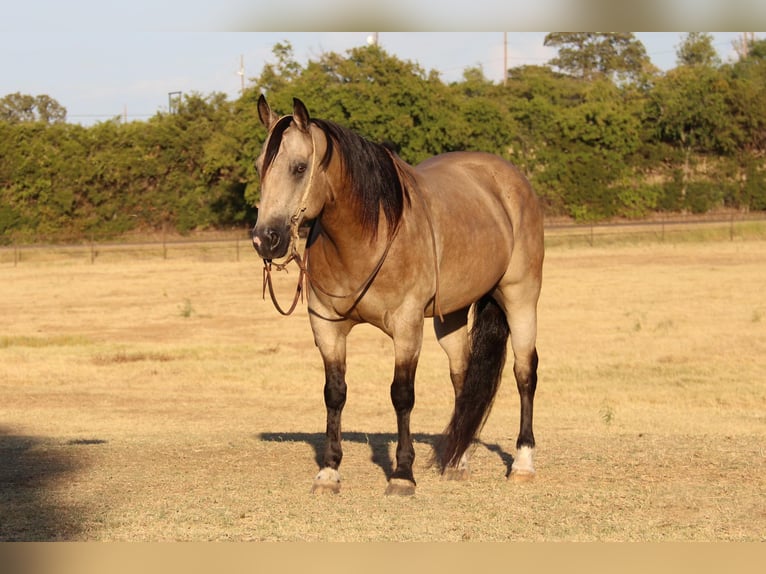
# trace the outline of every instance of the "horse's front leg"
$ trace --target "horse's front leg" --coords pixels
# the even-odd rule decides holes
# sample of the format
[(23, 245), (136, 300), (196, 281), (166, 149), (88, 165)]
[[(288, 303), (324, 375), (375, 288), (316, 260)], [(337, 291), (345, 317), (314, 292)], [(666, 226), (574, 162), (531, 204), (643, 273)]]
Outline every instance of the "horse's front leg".
[(324, 362), (325, 377), (324, 398), (326, 409), (326, 432), (322, 466), (313, 483), (312, 492), (339, 492), (341, 484), (339, 469), (343, 454), (341, 443), (341, 414), (346, 401), (347, 386), (345, 381), (346, 363), (346, 339), (352, 325), (344, 323), (330, 323), (312, 317), (312, 326), (316, 343)]
[(415, 402), (414, 382), (422, 341), (423, 324), (422, 320), (408, 324), (406, 328), (394, 333), (395, 361), (394, 377), (390, 390), (391, 399), (397, 419), (398, 442), (396, 452), (396, 467), (389, 479), (386, 494), (407, 495), (414, 495), (416, 483), (413, 472), (415, 453), (410, 430), (410, 416)]

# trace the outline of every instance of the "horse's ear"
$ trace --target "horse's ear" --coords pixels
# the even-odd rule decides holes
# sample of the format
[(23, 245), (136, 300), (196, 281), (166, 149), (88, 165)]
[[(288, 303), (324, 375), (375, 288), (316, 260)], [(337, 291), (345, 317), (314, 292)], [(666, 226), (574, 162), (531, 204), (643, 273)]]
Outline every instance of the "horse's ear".
[(262, 93), (259, 97), (257, 104), (259, 118), (262, 124), (269, 130), (279, 118), (271, 109), (265, 97)]
[(310, 119), (309, 113), (306, 107), (300, 99), (294, 97), (293, 102), (294, 107), (293, 110), (293, 119), (297, 126), (302, 131), (308, 131)]

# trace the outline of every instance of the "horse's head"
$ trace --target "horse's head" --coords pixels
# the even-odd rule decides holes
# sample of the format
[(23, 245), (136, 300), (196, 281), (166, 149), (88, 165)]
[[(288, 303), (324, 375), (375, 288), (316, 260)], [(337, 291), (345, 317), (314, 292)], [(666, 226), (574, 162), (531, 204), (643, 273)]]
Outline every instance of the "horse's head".
[(297, 230), (303, 220), (318, 216), (324, 204), (324, 197), (318, 186), (320, 162), (317, 144), (324, 145), (325, 141), (316, 127), (312, 126), (307, 108), (300, 100), (294, 99), (293, 114), (279, 118), (272, 110), (262, 94), (258, 101), (259, 118), (268, 131), (268, 135), (256, 163), (256, 168), (260, 176), (261, 190), (257, 222), (252, 233), (253, 244), (259, 255), (265, 259), (280, 258), (287, 254), (291, 241), (297, 234)]

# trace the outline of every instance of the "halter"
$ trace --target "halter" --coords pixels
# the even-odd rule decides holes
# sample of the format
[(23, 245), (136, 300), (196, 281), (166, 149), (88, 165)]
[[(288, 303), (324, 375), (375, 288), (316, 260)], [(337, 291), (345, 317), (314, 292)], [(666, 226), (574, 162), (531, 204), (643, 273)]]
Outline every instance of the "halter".
[[(282, 263), (274, 263), (269, 259), (263, 259), (264, 264), (263, 273), (263, 298), (265, 298), (265, 292), (268, 284), (269, 293), (273, 303), (278, 312), (283, 315), (290, 315), (295, 310), (299, 297), (302, 301), (303, 284), (307, 275), (306, 266), (303, 262), (297, 249), (299, 238), (299, 227), (304, 213), (308, 206), (308, 196), (313, 182), (316, 165), (316, 146), (313, 132), (309, 123), (308, 129), (312, 143), (312, 162), (308, 180), (303, 192), (297, 209), (290, 219), (290, 236), (291, 252), (288, 258)], [(278, 271), (286, 270), (287, 266), (291, 261), (296, 261), (300, 270), (299, 278), (295, 296), (291, 305), (287, 311), (282, 309), (277, 300), (273, 288), (271, 274), (272, 266)]]
[[(274, 263), (270, 260), (264, 259), (262, 296), (264, 300), (267, 287), (273, 304), (279, 313), (285, 316), (292, 314), (296, 308), (298, 300), (303, 300), (303, 292), (309, 283), (318, 291), (331, 298), (342, 299), (354, 297), (354, 301), (347, 311), (340, 315), (340, 320), (345, 320), (356, 307), (368, 290), (384, 263), (392, 245), (401, 227), (401, 220), (389, 235), (384, 251), (372, 271), (357, 289), (347, 294), (335, 294), (321, 287), (308, 271), (308, 250), (304, 260), (298, 251), (297, 246), (299, 239), (299, 227), (302, 217), (308, 206), (308, 196), (314, 177), (317, 155), (314, 135), (309, 124), (309, 132), (311, 136), (313, 153), (311, 168), (309, 178), (297, 209), (290, 220), (291, 253), (283, 263)], [(279, 303), (274, 292), (271, 275), (272, 267), (279, 271), (287, 271), (287, 266), (294, 260), (300, 271), (295, 294), (290, 307), (285, 311)], [(422, 203), (431, 234), (436, 284), (434, 302), (434, 312), (444, 322), (439, 300), (439, 270), (435, 232), (431, 215), (426, 202), (415, 185), (416, 192)], [(400, 168), (389, 150), (394, 165), (399, 173)]]
[(298, 230), (302, 217), (308, 206), (308, 197), (313, 181), (316, 168), (316, 160), (317, 156), (315, 139), (311, 124), (308, 124), (308, 130), (311, 137), (312, 149), (312, 159), (309, 177), (299, 203), (297, 210), (290, 219), (291, 234), (291, 239), (293, 254), (297, 254), (297, 242), (299, 238), (299, 232)]

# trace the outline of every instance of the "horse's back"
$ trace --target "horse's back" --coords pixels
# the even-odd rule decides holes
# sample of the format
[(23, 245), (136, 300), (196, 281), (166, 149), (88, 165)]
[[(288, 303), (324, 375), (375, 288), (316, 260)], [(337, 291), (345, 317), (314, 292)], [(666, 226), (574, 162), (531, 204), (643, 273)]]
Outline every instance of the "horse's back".
[(523, 231), (528, 232), (530, 240), (542, 240), (542, 212), (537, 198), (528, 180), (518, 168), (508, 161), (496, 155), (483, 152), (450, 152), (432, 157), (417, 165), (415, 169), (420, 176), (420, 182), (432, 205), (444, 204), (448, 212), (461, 219), (463, 208), (473, 207), (475, 211), (488, 210), (495, 213), (500, 206), (509, 219), (516, 236)]
[(430, 177), (438, 177), (440, 173), (463, 174), (478, 178), (489, 177), (524, 187), (527, 191), (531, 191), (531, 187), (523, 174), (512, 163), (497, 155), (491, 153), (476, 151), (457, 151), (440, 154), (427, 159), (415, 166), (415, 170)]

